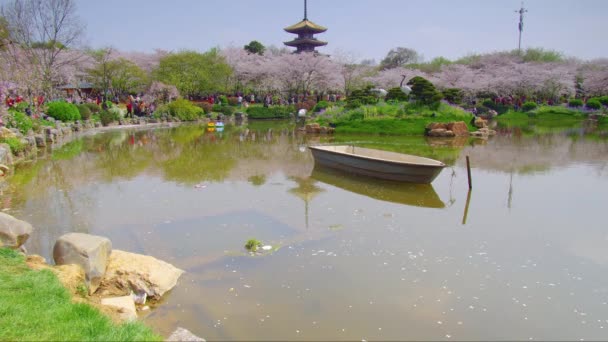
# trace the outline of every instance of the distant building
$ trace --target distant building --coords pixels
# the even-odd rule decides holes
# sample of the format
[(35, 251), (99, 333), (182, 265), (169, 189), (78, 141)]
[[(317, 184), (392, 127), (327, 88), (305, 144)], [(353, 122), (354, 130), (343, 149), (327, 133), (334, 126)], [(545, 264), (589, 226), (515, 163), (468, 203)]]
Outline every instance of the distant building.
[(292, 47), (296, 47), (295, 53), (306, 52), (315, 52), (316, 47), (327, 45), (327, 42), (318, 40), (314, 37), (314, 34), (325, 32), (327, 28), (316, 24), (307, 19), (307, 3), (306, 0), (304, 2), (304, 19), (298, 23), (288, 27), (284, 28), (285, 31), (299, 35), (296, 39), (283, 43), (286, 45)]

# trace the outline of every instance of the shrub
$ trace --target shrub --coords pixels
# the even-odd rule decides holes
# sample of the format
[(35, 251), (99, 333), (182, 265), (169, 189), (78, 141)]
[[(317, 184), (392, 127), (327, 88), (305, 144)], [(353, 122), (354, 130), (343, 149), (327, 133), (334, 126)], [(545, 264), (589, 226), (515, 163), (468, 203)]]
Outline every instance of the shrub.
[(285, 119), (290, 117), (295, 110), (293, 106), (277, 106), (271, 107), (255, 106), (251, 106), (246, 109), (249, 119)]
[(26, 102), (21, 102), (16, 104), (10, 109), (12, 109), (22, 113), (25, 113), (26, 109), (31, 106)]
[(389, 89), (387, 94), (385, 98), (386, 101), (408, 101), (409, 99), (409, 95), (405, 94), (401, 89), (400, 87), (395, 87)]
[(57, 101), (48, 103), (47, 114), (57, 120), (65, 122), (69, 121), (80, 120), (80, 113), (77, 107), (73, 104), (61, 101)]
[(99, 117), (101, 122), (103, 126), (107, 126), (111, 123), (115, 121), (114, 116), (114, 114), (109, 111), (105, 110), (100, 112), (99, 113)]
[(220, 95), (219, 98), (219, 100), (222, 105), (226, 105), (228, 104), (228, 100), (226, 96), (224, 95)]
[(80, 104), (82, 105), (77, 105), (77, 107), (80, 113), (82, 120), (89, 120), (92, 114), (92, 113), (89, 107), (84, 104)]
[(262, 246), (262, 242), (256, 239), (249, 239), (245, 245), (245, 248), (250, 251), (253, 252), (257, 251), (258, 248)]
[(353, 90), (351, 94), (347, 99), (347, 103), (346, 108), (351, 109), (356, 108), (362, 105), (373, 104), (378, 103), (378, 98), (371, 92), (372, 86), (367, 86), (366, 88), (362, 89)]
[(228, 100), (228, 104), (231, 106), (234, 106), (238, 105), (238, 97), (230, 97), (226, 100)]
[(599, 101), (602, 105), (607, 106), (608, 106), (608, 94), (607, 96), (603, 96), (598, 98)]
[(212, 111), (213, 105), (207, 102), (200, 102), (202, 103), (198, 103), (198, 106), (203, 109), (203, 110), (205, 114), (209, 114)]
[(329, 107), (329, 103), (326, 101), (320, 101), (314, 106), (313, 111), (314, 112), (319, 112), (328, 108)]
[(25, 144), (23, 144), (19, 138), (14, 137), (10, 137), (8, 138), (0, 138), (0, 143), (4, 143), (8, 144), (11, 150), (11, 151), (14, 155), (18, 155), (20, 153), (25, 150)]
[(300, 109), (306, 109), (307, 111), (311, 111), (315, 106), (316, 105), (316, 101), (313, 99), (307, 99), (306, 101), (300, 102), (296, 104), (296, 108), (299, 110)]
[(583, 106), (583, 101), (579, 99), (571, 99), (568, 103), (569, 106), (572, 107), (579, 107)]
[(463, 93), (461, 89), (457, 88), (448, 88), (443, 91), (444, 98), (449, 102), (453, 104), (458, 104), (462, 103)]
[(537, 104), (534, 102), (532, 102), (528, 101), (530, 102), (525, 102), (522, 106), (522, 111), (527, 112), (528, 112), (537, 108)]
[(411, 94), (415, 99), (418, 102), (422, 104), (427, 105), (433, 108), (438, 108), (440, 100), (443, 98), (443, 94), (436, 90), (435, 86), (431, 82), (420, 76), (415, 76), (406, 84), (411, 85), (412, 89)]
[(586, 104), (586, 107), (590, 109), (599, 110), (602, 106), (601, 102), (596, 98), (591, 98), (593, 99), (589, 99)]
[(236, 111), (236, 108), (232, 106), (223, 106), (221, 109), (221, 111), (224, 115), (229, 116), (233, 115)]
[(212, 106), (212, 111), (215, 112), (221, 112), (222, 105), (220, 104), (215, 104), (213, 105)]
[(203, 114), (203, 110), (199, 107), (195, 106), (193, 103), (188, 100), (184, 99), (178, 99), (168, 104), (169, 113), (173, 116), (178, 118), (183, 121), (192, 121), (196, 120)]
[(96, 103), (92, 103), (92, 102), (90, 103), (85, 103), (84, 106), (86, 106), (90, 110), (92, 114), (96, 114), (100, 112), (101, 110), (100, 105), (99, 107)]
[(25, 135), (29, 130), (33, 128), (33, 124), (32, 119), (22, 112), (11, 109), (7, 112), (10, 113), (5, 117), (6, 122), (5, 123), (7, 127), (12, 128), (16, 128)]

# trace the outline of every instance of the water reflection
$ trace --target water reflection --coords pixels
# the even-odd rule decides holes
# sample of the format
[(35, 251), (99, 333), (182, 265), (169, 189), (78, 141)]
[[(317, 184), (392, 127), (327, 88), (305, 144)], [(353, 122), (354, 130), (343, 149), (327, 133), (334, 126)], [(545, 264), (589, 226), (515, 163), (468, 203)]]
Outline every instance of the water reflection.
[(366, 196), (378, 200), (419, 207), (436, 208), (444, 208), (445, 204), (439, 197), (431, 184), (418, 184), (397, 182), (354, 175), (323, 167), (315, 166), (311, 176), (312, 179), (346, 190), (350, 192)]

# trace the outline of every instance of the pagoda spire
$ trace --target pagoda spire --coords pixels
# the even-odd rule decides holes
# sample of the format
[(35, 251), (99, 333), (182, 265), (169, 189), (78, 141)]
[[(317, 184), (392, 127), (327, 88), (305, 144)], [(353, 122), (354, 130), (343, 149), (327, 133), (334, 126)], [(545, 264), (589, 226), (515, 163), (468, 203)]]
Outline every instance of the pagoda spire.
[(283, 43), (288, 46), (296, 47), (296, 53), (305, 52), (315, 52), (316, 47), (327, 45), (327, 42), (321, 41), (314, 37), (314, 34), (325, 32), (327, 28), (316, 24), (308, 20), (307, 15), (307, 0), (304, 0), (304, 19), (298, 23), (285, 28), (284, 30), (290, 33), (296, 34), (299, 36), (293, 40)]

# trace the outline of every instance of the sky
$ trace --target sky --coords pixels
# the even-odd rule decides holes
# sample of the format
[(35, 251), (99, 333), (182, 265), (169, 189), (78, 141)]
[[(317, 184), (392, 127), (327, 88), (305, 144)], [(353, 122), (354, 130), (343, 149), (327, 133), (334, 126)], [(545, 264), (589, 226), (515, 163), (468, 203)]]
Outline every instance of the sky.
[[(316, 37), (330, 44), (317, 50), (326, 54), (348, 53), (358, 60), (375, 59), (378, 63), (393, 47), (411, 47), (421, 53), (426, 61), (438, 56), (454, 59), (473, 53), (481, 53), (517, 49), (519, 14), (514, 12), (521, 7), (520, 0), (308, 0), (308, 19), (329, 29)], [(287, 33), (282, 29), (303, 20), (303, 0), (76, 0), (79, 18), (86, 24), (86, 43), (93, 48), (112, 46), (121, 50), (150, 52), (157, 48), (173, 51), (185, 49), (204, 51), (214, 47), (242, 46), (255, 39), (267, 46), (272, 45), (283, 47), (283, 42), (293, 39), (295, 35)], [(523, 6), (529, 11), (525, 14), (522, 47), (539, 47), (560, 51), (566, 55), (586, 59), (608, 57), (608, 0), (526, 0)]]

